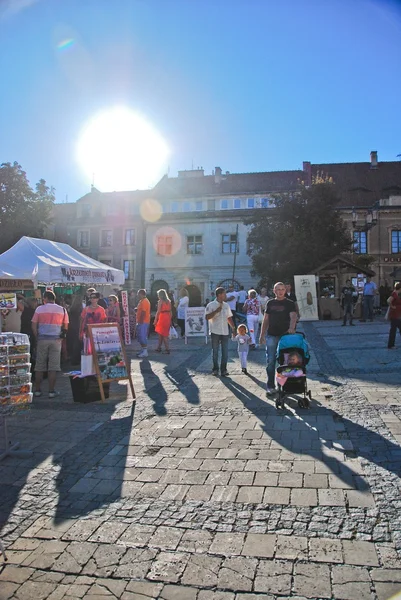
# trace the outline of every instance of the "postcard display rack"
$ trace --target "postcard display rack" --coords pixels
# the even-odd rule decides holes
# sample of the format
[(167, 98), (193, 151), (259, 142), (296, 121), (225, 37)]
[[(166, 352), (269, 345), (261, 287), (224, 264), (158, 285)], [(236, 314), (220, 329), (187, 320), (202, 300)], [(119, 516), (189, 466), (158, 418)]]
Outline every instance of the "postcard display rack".
[(26, 334), (14, 333), (4, 333), (0, 335), (0, 418), (3, 422), (3, 437), (4, 449), (2, 450), (0, 441), (0, 461), (9, 456), (24, 458), (28, 457), (32, 455), (30, 451), (19, 450), (19, 443), (11, 444), (9, 438), (6, 418), (30, 407), (32, 400), (31, 367), (30, 360), (30, 348), (29, 339)]

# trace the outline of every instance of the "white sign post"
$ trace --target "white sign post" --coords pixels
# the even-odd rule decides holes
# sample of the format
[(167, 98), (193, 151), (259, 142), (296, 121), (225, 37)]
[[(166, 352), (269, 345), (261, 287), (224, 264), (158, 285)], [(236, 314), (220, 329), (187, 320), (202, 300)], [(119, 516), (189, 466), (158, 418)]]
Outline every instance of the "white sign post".
[(185, 315), (185, 344), (187, 344), (187, 339), (193, 337), (205, 337), (205, 343), (207, 343), (207, 332), (205, 312), (205, 307), (187, 307)]
[(131, 345), (131, 337), (129, 319), (129, 312), (128, 293), (125, 289), (121, 293), (121, 298), (122, 308), (125, 316), (123, 318), (123, 325), (124, 341), (126, 345)]
[(316, 287), (316, 277), (313, 273), (312, 275), (298, 275), (294, 276), (295, 288), (295, 292), (300, 314), (300, 320), (303, 321), (318, 320), (318, 307)]

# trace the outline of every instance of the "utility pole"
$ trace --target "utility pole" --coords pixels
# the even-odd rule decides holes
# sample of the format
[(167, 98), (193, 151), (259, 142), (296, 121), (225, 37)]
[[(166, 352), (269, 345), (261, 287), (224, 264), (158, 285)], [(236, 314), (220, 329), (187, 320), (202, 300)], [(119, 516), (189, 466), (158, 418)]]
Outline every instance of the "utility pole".
[(238, 234), (239, 226), (237, 222), (236, 230), (235, 247), (235, 248), (233, 264), (232, 281), (233, 286), (234, 285), (234, 281), (236, 265), (237, 248), (238, 244)]

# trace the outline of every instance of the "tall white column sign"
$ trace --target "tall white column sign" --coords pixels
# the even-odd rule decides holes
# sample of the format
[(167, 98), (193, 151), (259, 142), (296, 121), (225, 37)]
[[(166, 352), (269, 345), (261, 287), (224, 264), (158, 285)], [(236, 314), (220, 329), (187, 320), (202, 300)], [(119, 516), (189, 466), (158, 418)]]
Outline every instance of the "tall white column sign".
[(124, 343), (127, 345), (131, 344), (131, 339), (129, 319), (129, 313), (128, 292), (125, 290), (121, 292), (121, 296), (122, 308), (124, 312), (125, 316), (123, 318), (123, 323)]
[(312, 274), (310, 275), (298, 275), (294, 276), (295, 288), (295, 292), (300, 313), (300, 321), (318, 320), (318, 307), (316, 285), (316, 276)]

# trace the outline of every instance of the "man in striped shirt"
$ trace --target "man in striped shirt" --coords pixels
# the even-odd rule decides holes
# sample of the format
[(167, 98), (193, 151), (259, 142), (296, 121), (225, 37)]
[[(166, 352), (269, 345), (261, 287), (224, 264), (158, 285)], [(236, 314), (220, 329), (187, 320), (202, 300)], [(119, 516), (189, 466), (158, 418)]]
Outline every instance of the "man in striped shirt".
[(35, 391), (34, 395), (37, 397), (42, 395), (41, 386), (44, 371), (48, 371), (49, 393), (49, 397), (53, 398), (58, 394), (55, 390), (57, 371), (61, 371), (60, 364), (61, 348), (62, 344), (61, 333), (62, 329), (67, 330), (69, 321), (67, 311), (63, 308), (55, 303), (55, 294), (51, 291), (45, 291), (43, 298), (43, 304), (37, 308), (32, 319), (32, 329), (33, 333), (37, 339), (37, 350), (35, 374)]

